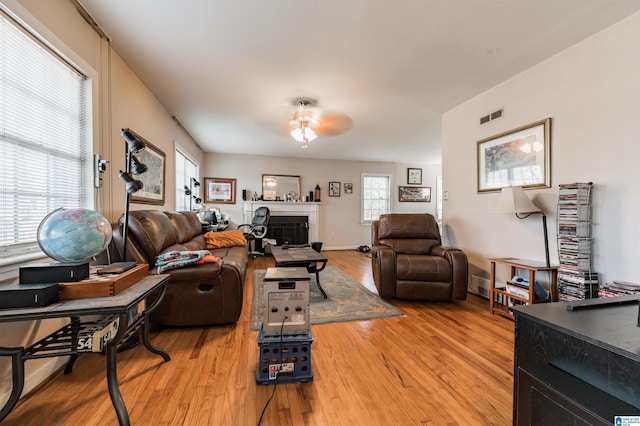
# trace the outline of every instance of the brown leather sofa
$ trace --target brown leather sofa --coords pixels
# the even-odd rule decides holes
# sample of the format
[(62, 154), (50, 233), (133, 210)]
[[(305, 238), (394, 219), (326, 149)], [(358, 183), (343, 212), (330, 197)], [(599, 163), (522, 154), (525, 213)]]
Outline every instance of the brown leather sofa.
[(467, 293), (468, 262), (466, 255), (459, 249), (443, 247), (438, 226), (433, 216), (429, 214), (387, 214), (381, 216), (379, 220), (371, 223), (372, 241), (371, 257), (374, 282), (381, 297), (388, 298), (429, 300), (465, 300)]
[[(233, 323), (239, 319), (243, 303), (243, 285), (248, 262), (247, 246), (235, 246), (210, 250), (211, 254), (221, 258), (217, 263), (208, 263), (183, 267), (166, 271), (171, 277), (165, 297), (157, 308), (151, 315), (152, 322), (169, 326), (200, 326)], [(206, 246), (200, 222), (195, 212), (164, 212), (156, 210), (130, 211), (129, 220), (127, 260), (150, 264), (150, 274), (158, 273), (153, 263), (158, 255), (175, 250), (204, 250)], [(114, 229), (113, 237), (117, 250), (122, 253), (122, 217)]]

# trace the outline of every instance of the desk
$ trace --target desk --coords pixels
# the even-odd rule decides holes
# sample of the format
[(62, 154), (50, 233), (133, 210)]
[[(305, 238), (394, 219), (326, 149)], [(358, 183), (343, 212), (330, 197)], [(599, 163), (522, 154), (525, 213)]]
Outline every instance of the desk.
[[(315, 273), (317, 286), (324, 298), (327, 299), (327, 295), (320, 283), (319, 274), (325, 267), (328, 259), (311, 248), (291, 248), (285, 249), (280, 246), (273, 246), (271, 249), (275, 262), (275, 267), (306, 267), (309, 273)], [(319, 263), (321, 267), (317, 267)]]
[[(150, 343), (148, 335), (148, 314), (156, 308), (164, 296), (170, 275), (150, 275), (136, 284), (114, 296), (106, 297), (69, 300), (55, 303), (45, 307), (0, 310), (0, 323), (6, 322), (29, 321), (69, 317), (70, 323), (50, 335), (28, 347), (0, 347), (0, 356), (10, 356), (12, 360), (12, 391), (10, 397), (0, 411), (0, 422), (9, 414), (18, 401), (24, 386), (24, 363), (30, 359), (65, 356), (70, 357), (65, 369), (65, 374), (70, 374), (80, 351), (78, 349), (78, 332), (85, 324), (80, 320), (80, 316), (105, 315), (115, 315), (120, 320), (116, 335), (106, 342), (106, 370), (109, 393), (120, 425), (129, 425), (128, 413), (120, 392), (117, 376), (116, 356), (118, 344), (135, 333), (138, 333), (143, 344), (151, 352), (160, 356), (167, 362), (171, 357), (164, 351), (155, 347)], [(130, 311), (136, 310), (141, 302), (154, 293), (159, 293), (157, 299), (129, 324)]]
[[(537, 302), (535, 297), (534, 286), (536, 273), (546, 271), (550, 273), (550, 296), (548, 300), (553, 301), (557, 301), (557, 266), (553, 266), (547, 267), (545, 263), (513, 258), (489, 258), (491, 264), (490, 271), (490, 314), (499, 314), (509, 318), (514, 318), (509, 309), (510, 304), (516, 303), (522, 303), (533, 304)], [(528, 297), (521, 297), (508, 292), (506, 289), (496, 288), (495, 284), (496, 278), (496, 265), (498, 264), (509, 266), (510, 270), (509, 281), (514, 275), (518, 275), (518, 270), (526, 270), (528, 275), (529, 282)]]

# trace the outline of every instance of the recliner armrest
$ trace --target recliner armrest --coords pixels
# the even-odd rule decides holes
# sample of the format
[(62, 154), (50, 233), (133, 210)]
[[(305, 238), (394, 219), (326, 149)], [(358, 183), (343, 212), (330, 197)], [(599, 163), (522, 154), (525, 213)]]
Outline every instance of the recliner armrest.
[(379, 295), (383, 298), (390, 298), (395, 297), (396, 279), (396, 254), (393, 248), (385, 245), (373, 245), (371, 249), (372, 268), (372, 272), (374, 275), (374, 282), (376, 283)]
[(466, 297), (468, 282), (468, 260), (466, 254), (461, 250), (453, 247), (437, 246), (432, 247), (432, 255), (441, 256), (448, 260), (452, 268), (452, 282), (453, 286), (452, 299), (464, 300)]

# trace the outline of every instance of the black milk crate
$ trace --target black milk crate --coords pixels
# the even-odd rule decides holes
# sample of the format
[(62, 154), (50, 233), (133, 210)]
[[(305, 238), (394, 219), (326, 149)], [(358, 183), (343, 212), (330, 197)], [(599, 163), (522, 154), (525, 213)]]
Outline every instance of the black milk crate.
[(313, 341), (313, 335), (311, 330), (307, 333), (295, 335), (267, 336), (262, 335), (262, 325), (257, 340), (259, 347), (259, 356), (255, 382), (259, 385), (270, 385), (276, 383), (276, 375), (278, 384), (313, 382), (313, 374), (311, 366), (311, 345)]

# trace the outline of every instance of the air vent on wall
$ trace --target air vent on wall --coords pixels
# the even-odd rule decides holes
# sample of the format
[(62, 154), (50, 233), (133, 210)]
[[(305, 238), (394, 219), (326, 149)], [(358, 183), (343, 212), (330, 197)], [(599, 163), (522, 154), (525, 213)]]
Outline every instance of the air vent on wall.
[(480, 120), (480, 125), (483, 125), (489, 122), (503, 117), (503, 113), (504, 111), (505, 110), (501, 109), (481, 117)]

